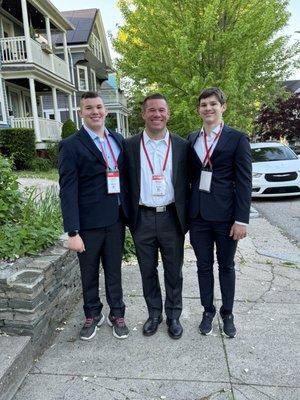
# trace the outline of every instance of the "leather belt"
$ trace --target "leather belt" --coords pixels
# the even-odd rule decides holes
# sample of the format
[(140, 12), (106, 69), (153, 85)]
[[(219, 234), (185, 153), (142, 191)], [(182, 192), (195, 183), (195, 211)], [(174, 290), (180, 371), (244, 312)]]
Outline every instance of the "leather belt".
[(172, 203), (164, 206), (150, 207), (143, 205), (139, 205), (139, 208), (150, 211), (154, 211), (158, 213), (165, 212), (168, 210), (172, 209), (174, 207), (175, 203)]

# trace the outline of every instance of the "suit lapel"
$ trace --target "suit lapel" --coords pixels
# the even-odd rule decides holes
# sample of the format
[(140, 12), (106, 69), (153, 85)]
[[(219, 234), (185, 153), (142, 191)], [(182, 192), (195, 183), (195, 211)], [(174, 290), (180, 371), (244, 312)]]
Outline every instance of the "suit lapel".
[(79, 139), (84, 146), (90, 151), (94, 154), (99, 161), (106, 166), (106, 164), (101, 152), (97, 147), (89, 135), (83, 127), (78, 131), (78, 135)]
[(111, 134), (113, 138), (116, 142), (120, 148), (120, 152), (118, 157), (118, 161), (119, 159), (122, 155), (123, 150), (123, 146), (121, 140), (121, 138), (115, 133), (117, 132), (112, 131), (109, 129), (107, 129), (110, 134)]
[(176, 138), (173, 134), (170, 133), (172, 148), (172, 169), (173, 173), (172, 174), (173, 185), (175, 186), (176, 181), (177, 177), (178, 168), (179, 156), (179, 147)]
[(223, 149), (228, 141), (230, 137), (230, 135), (228, 135), (229, 129), (229, 127), (225, 125), (224, 126), (222, 132), (214, 150), (212, 154), (212, 155), (211, 159), (214, 160), (214, 159)]
[(138, 187), (138, 191), (140, 192), (140, 188), (141, 172), (140, 150), (140, 146), (141, 138), (142, 134), (139, 134), (135, 136), (135, 140), (133, 142), (133, 151), (135, 167), (136, 177)]
[(190, 140), (191, 145), (194, 159), (197, 161), (195, 162), (201, 166), (199, 167), (202, 167), (202, 163), (194, 147), (197, 140), (199, 136), (200, 132), (199, 130), (191, 135), (189, 140)]

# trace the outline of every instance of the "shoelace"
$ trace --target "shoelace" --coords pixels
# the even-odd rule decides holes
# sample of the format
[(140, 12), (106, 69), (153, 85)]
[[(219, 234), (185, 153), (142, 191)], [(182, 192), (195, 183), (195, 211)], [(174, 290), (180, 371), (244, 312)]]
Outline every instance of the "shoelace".
[(123, 317), (116, 317), (112, 319), (115, 321), (116, 325), (121, 326), (123, 326), (121, 327), (125, 326), (125, 321)]
[(92, 325), (94, 319), (92, 318), (86, 318), (85, 321), (84, 326), (89, 327)]

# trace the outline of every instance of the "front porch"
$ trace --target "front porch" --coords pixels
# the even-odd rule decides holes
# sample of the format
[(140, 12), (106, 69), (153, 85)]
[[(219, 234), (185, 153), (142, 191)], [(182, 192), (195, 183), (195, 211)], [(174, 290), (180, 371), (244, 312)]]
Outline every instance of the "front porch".
[[(37, 122), (39, 128), (41, 141), (46, 142), (55, 142), (61, 140), (61, 135), (62, 123), (54, 120), (38, 117)], [(18, 118), (14, 117), (10, 117), (10, 124), (12, 128), (31, 128), (35, 130), (34, 117), (22, 117)], [(41, 146), (37, 144), (37, 149)]]
[(24, 67), (24, 63), (32, 63), (54, 74), (67, 81), (70, 81), (69, 66), (68, 62), (65, 61), (52, 53), (52, 50), (47, 43), (39, 43), (33, 39), (26, 40), (25, 36), (20, 36), (18, 37), (10, 37), (0, 38), (0, 54), (2, 66), (2, 69), (6, 67)]
[[(58, 108), (58, 103), (57, 99), (58, 93), (64, 93), (67, 99), (69, 118), (73, 119), (73, 113), (72, 92), (68, 91), (65, 86), (57, 87), (54, 83), (42, 76), (33, 75), (26, 78), (21, 77), (17, 79), (11, 77), (4, 79), (4, 95), (7, 100), (7, 124), (13, 128), (33, 128), (35, 133), (36, 141), (36, 148), (41, 149), (46, 147), (48, 141), (56, 142), (61, 140), (61, 133), (62, 125)], [(51, 117), (47, 118), (44, 110), (43, 97), (47, 92), (51, 96), (54, 106), (54, 112)]]

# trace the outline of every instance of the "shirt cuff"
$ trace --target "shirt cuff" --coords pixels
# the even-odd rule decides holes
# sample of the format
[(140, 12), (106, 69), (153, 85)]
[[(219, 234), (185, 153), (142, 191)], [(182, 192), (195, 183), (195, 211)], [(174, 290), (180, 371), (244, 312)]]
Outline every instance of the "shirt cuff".
[(235, 221), (235, 223), (243, 226), (247, 226), (249, 224), (245, 223), (239, 221)]

